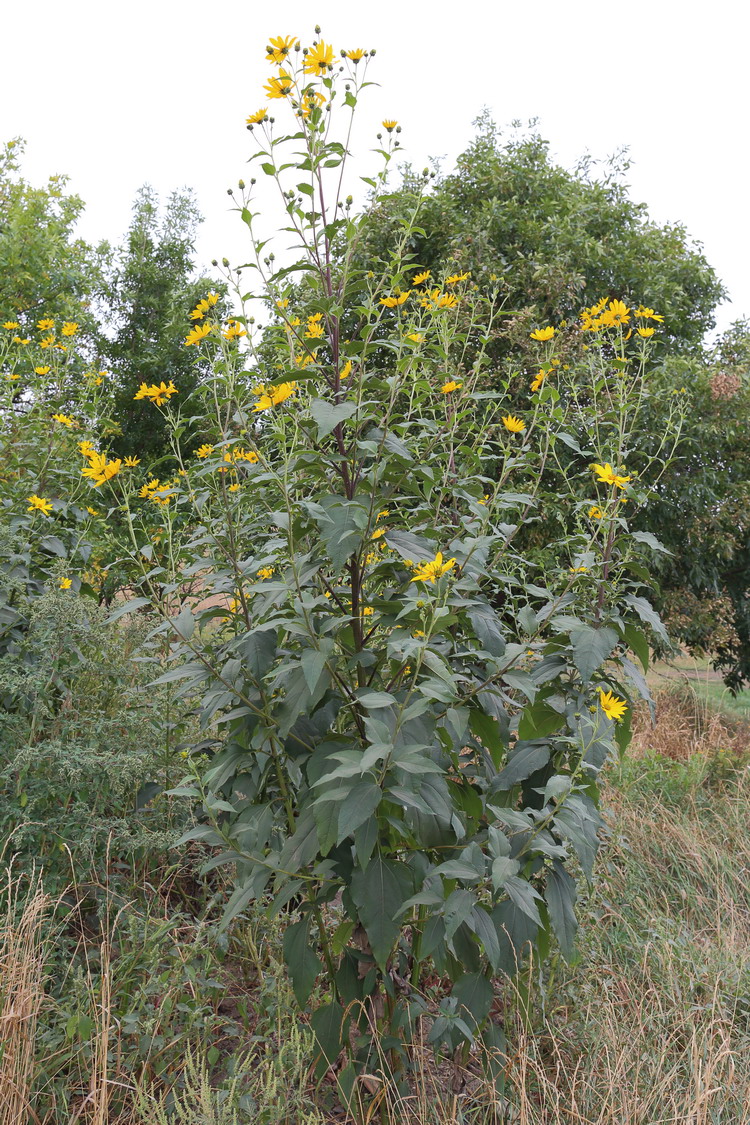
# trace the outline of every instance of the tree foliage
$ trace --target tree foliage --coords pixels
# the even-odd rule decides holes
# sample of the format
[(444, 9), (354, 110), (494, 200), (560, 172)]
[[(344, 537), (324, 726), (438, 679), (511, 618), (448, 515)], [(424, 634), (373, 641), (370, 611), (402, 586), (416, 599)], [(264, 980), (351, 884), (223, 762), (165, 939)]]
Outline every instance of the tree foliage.
[(186, 333), (185, 309), (193, 305), (211, 282), (196, 274), (194, 251), (196, 232), (202, 219), (190, 191), (174, 191), (162, 209), (157, 193), (147, 185), (136, 196), (131, 223), (124, 245), (113, 252), (101, 296), (101, 310), (106, 330), (100, 341), (104, 361), (110, 370), (112, 381), (112, 412), (122, 433), (112, 438), (112, 448), (123, 457), (136, 451), (151, 457), (171, 455), (162, 417), (146, 419), (133, 400), (141, 383), (179, 382), (185, 400), (205, 373), (205, 368), (195, 364), (183, 346)]

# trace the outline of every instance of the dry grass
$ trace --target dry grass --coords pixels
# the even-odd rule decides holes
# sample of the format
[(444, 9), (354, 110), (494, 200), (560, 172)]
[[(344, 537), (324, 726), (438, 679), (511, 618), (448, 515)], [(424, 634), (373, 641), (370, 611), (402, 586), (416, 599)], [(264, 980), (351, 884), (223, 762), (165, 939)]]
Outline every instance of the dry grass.
[[(556, 961), (543, 974), (529, 973), (533, 1027), (519, 1019), (525, 1003), (508, 988), (500, 997), (509, 1047), (507, 1058), (477, 1050), (463, 1067), (446, 1062), (436, 1065), (428, 1045), (421, 1044), (409, 1093), (397, 1095), (375, 1079), (358, 1084), (353, 1116), (328, 1108), (335, 1100), (330, 1075), (317, 1089), (310, 1076), (311, 1038), (308, 1026), (298, 1023), (282, 976), (274, 987), (274, 1033), (239, 1045), (244, 1058), (230, 1080), (206, 1060), (207, 1042), (169, 1074), (182, 1088), (170, 1104), (164, 1083), (124, 1071), (119, 1058), (117, 980), (108, 920), (99, 939), (96, 983), (91, 982), (88, 1009), (95, 1018), (88, 1064), (70, 1113), (54, 1116), (55, 1125), (311, 1125), (356, 1120), (359, 1125), (403, 1122), (409, 1125), (750, 1125), (750, 771), (743, 765), (748, 733), (692, 696), (670, 690), (659, 694), (657, 728), (638, 722), (634, 753), (615, 771), (605, 795), (612, 835), (602, 852), (595, 888), (581, 907), (580, 958), (575, 966)], [(38, 1125), (30, 1095), (46, 1061), (35, 1056), (35, 1034), (44, 1005), (45, 954), (49, 952), (51, 903), (39, 887), (9, 881), (7, 922), (0, 945), (0, 1125)]]
[(29, 886), (16, 879), (9, 869), (6, 874), (4, 926), (0, 938), (0, 1125), (27, 1125), (32, 1112), (30, 1098), (36, 1063), (36, 1031), (44, 996), (45, 962), (44, 949), (50, 901), (37, 880)]
[(694, 755), (713, 756), (720, 747), (737, 755), (750, 754), (750, 724), (740, 718), (736, 718), (714, 705), (697, 691), (689, 680), (656, 690), (654, 697), (656, 717), (653, 723), (648, 707), (644, 705), (635, 710), (633, 725), (633, 738), (628, 753), (637, 757), (648, 751), (655, 752), (675, 761), (685, 761)]

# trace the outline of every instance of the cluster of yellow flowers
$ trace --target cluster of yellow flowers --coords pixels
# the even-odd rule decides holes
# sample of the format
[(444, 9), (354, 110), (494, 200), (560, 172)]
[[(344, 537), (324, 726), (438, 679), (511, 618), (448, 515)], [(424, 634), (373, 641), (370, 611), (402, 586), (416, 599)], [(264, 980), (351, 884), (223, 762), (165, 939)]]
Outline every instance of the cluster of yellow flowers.
[(82, 456), (89, 462), (81, 471), (83, 476), (90, 479), (94, 482), (94, 487), (98, 487), (110, 480), (120, 472), (122, 467), (122, 459), (109, 460), (106, 455), (98, 452), (90, 441), (86, 440), (79, 443), (79, 449)]
[(278, 385), (260, 384), (253, 388), (253, 393), (260, 397), (253, 408), (254, 412), (260, 412), (272, 409), (285, 401), (297, 392), (297, 382), (285, 382)]
[(171, 379), (168, 386), (163, 380), (159, 386), (155, 384), (149, 385), (143, 382), (134, 397), (134, 401), (147, 398), (156, 406), (161, 406), (164, 402), (168, 402), (169, 398), (178, 391)]
[[(608, 302), (606, 296), (590, 307), (584, 308), (580, 314), (581, 327), (582, 331), (596, 332), (608, 328), (617, 328), (627, 326), (633, 317), (638, 320), (652, 320), (662, 323), (664, 318), (652, 309), (641, 306), (634, 310), (630, 309), (623, 301), (616, 299)], [(634, 329), (638, 335), (644, 338), (654, 335), (655, 329), (649, 325), (639, 325)]]
[(141, 487), (138, 494), (140, 498), (149, 500), (158, 505), (165, 506), (169, 504), (172, 497), (175, 493), (174, 490), (176, 486), (174, 482), (167, 481), (162, 482), (157, 478), (152, 478), (149, 482)]
[(213, 307), (217, 304), (219, 297), (215, 292), (209, 292), (205, 298), (201, 299), (190, 313), (189, 316), (191, 320), (202, 320), (209, 311)]

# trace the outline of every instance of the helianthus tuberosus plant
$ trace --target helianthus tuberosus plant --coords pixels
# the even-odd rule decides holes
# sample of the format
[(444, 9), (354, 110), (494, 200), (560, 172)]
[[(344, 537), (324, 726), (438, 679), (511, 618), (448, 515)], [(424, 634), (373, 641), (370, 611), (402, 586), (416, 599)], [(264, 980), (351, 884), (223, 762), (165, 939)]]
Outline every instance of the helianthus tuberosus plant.
[[(236, 883), (227, 922), (258, 900), (273, 913), (294, 909), (283, 947), (298, 1003), (310, 1003), (323, 1067), (347, 1053), (339, 1081), (346, 1094), (360, 1072), (378, 1067), (367, 1028), (376, 1028), (398, 1072), (416, 1019), (429, 1011), (435, 1049), (464, 1052), (478, 1035), (498, 1042), (490, 1017), (494, 976), (516, 974), (530, 947), (545, 957), (553, 942), (569, 957), (575, 936), (576, 870), (590, 877), (599, 842), (598, 777), (615, 746), (627, 744), (631, 696), (647, 689), (630, 653), (648, 663), (647, 628), (662, 628), (646, 600), (641, 553), (659, 546), (629, 533), (629, 514), (646, 501), (673, 439), (650, 461), (628, 462), (628, 450), (647, 391), (644, 364), (654, 317), (607, 299), (569, 328), (540, 324), (531, 334), (540, 356), (533, 378), (492, 367), (486, 349), (501, 314), (496, 288), (480, 289), (460, 270), (433, 277), (408, 252), (419, 215), (420, 191), (385, 259), (362, 264), (357, 255), (398, 143), (399, 124), (386, 118), (377, 151), (384, 165), (360, 214), (347, 194), (352, 120), (369, 75), (370, 51), (334, 51), (320, 34), (307, 48), (293, 36), (271, 40), (266, 103), (248, 118), (259, 171), (277, 184), (283, 206), (283, 265), (254, 233), (253, 184), (238, 187), (237, 208), (251, 232), (252, 261), (226, 273), (242, 309), (228, 321), (207, 297), (185, 317), (185, 345), (211, 359), (213, 375), (187, 409), (174, 385), (142, 387), (143, 410), (162, 410), (171, 421), (181, 469), (174, 481), (144, 484), (141, 499), (162, 504), (166, 550), (158, 563), (127, 479), (121, 474), (135, 552), (144, 567), (139, 594), (162, 613), (174, 664), (161, 677), (200, 697), (211, 767), (187, 779), (181, 791), (200, 798), (205, 821), (190, 835), (222, 848), (215, 862), (235, 865)], [(583, 363), (559, 362), (560, 339), (586, 332)], [(173, 612), (181, 583), (199, 576), (203, 595)], [(191, 459), (180, 455), (180, 436), (202, 441)], [(430, 994), (427, 967), (444, 985)], [(539, 539), (552, 526), (555, 542)]]

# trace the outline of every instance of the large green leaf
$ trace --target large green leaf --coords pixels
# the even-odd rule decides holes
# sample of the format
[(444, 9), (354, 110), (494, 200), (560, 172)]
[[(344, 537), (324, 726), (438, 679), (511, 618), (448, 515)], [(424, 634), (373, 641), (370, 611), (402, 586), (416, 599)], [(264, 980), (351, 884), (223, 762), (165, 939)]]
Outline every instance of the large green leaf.
[(328, 435), (340, 423), (353, 416), (358, 411), (357, 402), (345, 402), (334, 404), (325, 400), (313, 399), (310, 404), (310, 409), (317, 426), (319, 440)]
[(550, 918), (562, 952), (566, 959), (570, 961), (573, 955), (577, 922), (574, 909), (577, 895), (575, 879), (564, 867), (559, 860), (554, 860), (552, 866), (548, 869), (545, 896)]
[(304, 919), (286, 928), (283, 939), (283, 948), (284, 960), (290, 972), (293, 990), (298, 1003), (302, 1009), (309, 998), (318, 975), (322, 969), (322, 963), (309, 944), (309, 919)]
[(337, 1001), (331, 1001), (315, 1010), (312, 1014), (310, 1022), (314, 1033), (319, 1054), (316, 1064), (316, 1074), (320, 1077), (331, 1067), (335, 1064), (339, 1054), (344, 1046), (345, 1024), (349, 1022), (342, 1007)]
[(351, 885), (351, 894), (368, 937), (373, 955), (378, 965), (384, 969), (402, 928), (394, 919), (403, 904), (410, 897), (412, 886), (411, 872), (404, 864), (375, 855), (364, 870), (355, 871)]
[(596, 671), (601, 668), (612, 653), (618, 642), (618, 635), (614, 629), (607, 627), (598, 628), (581, 623), (570, 629), (570, 637), (573, 650), (573, 659), (584, 683), (588, 683)]
[(338, 820), (337, 845), (349, 836), (375, 813), (382, 798), (382, 792), (380, 787), (371, 777), (365, 777), (354, 786), (344, 800), (340, 808)]

